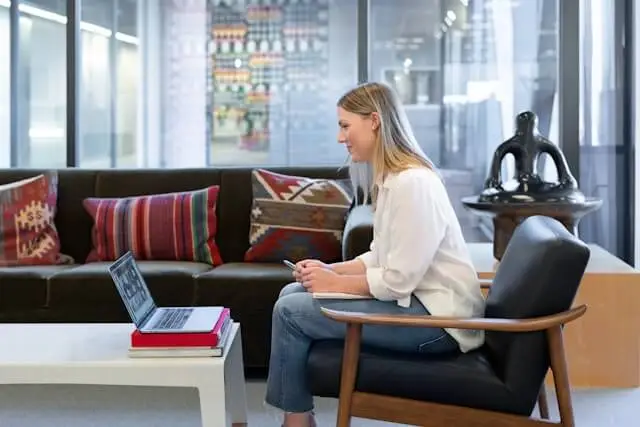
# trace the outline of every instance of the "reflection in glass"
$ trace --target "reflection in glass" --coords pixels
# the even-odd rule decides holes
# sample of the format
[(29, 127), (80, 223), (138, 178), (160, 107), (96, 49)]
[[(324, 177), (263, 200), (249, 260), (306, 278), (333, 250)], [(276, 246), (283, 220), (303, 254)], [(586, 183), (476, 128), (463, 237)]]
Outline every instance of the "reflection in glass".
[(388, 70), (384, 71), (385, 82), (394, 88), (405, 106), (422, 106), (440, 102), (439, 89), (439, 71), (427, 70), (406, 69), (400, 71)]
[(631, 247), (625, 247), (625, 241), (629, 240), (629, 232), (625, 226), (630, 207), (625, 203), (631, 183), (626, 179), (624, 171), (628, 168), (627, 158), (631, 153), (622, 137), (620, 120), (623, 111), (618, 111), (616, 99), (620, 82), (616, 76), (623, 75), (617, 68), (615, 56), (617, 47), (616, 34), (615, 3), (607, 0), (581, 0), (580, 9), (581, 28), (580, 39), (580, 64), (581, 68), (580, 119), (581, 130), (580, 149), (580, 183), (583, 193), (604, 199), (603, 207), (580, 222), (580, 237), (590, 242), (594, 242), (620, 257), (630, 256)]
[(136, 37), (136, 28), (137, 2), (128, 0), (82, 0), (81, 5), (82, 18), (81, 31), (81, 61), (80, 106), (79, 110), (81, 139), (78, 151), (79, 167), (90, 168), (131, 167), (136, 166), (136, 137), (138, 45)]
[(209, 83), (208, 113), (210, 133), (210, 164), (258, 164), (267, 165), (342, 164), (346, 155), (343, 147), (336, 143), (336, 101), (341, 94), (356, 83), (356, 43), (352, 42), (356, 35), (356, 0), (311, 0), (295, 2), (272, 0), (257, 2), (210, 0), (209, 5)]
[(0, 7), (0, 168), (5, 168), (10, 166), (10, 151), (11, 147), (10, 140), (10, 122), (11, 118), (10, 103), (10, 24), (9, 9), (5, 7)]
[[(78, 106), (80, 131), (80, 139), (77, 149), (80, 167), (130, 166), (135, 164), (135, 147), (137, 75), (136, 0), (82, 0), (81, 5), (82, 19), (80, 23), (80, 102)], [(66, 2), (49, 0), (24, 0), (19, 3), (19, 50), (18, 109), (15, 113), (18, 135), (16, 159), (18, 167), (55, 168), (66, 166), (66, 23)], [(9, 165), (10, 154), (9, 49), (10, 43), (9, 0), (0, 0), (0, 167)], [(113, 76), (118, 73), (117, 86)]]
[(18, 167), (51, 168), (66, 167), (66, 37), (65, 33), (66, 13), (66, 6), (64, 2), (24, 2), (19, 5), (20, 16), (19, 25), (19, 54), (18, 123), (19, 138), (17, 142), (18, 156)]
[[(513, 135), (515, 115), (525, 110), (532, 110), (539, 116), (539, 132), (557, 143), (557, 126), (553, 120), (556, 107), (557, 31), (557, 0), (531, 0), (516, 2), (509, 0), (370, 0), (370, 54), (369, 75), (371, 80), (381, 79), (395, 87), (404, 103), (416, 137), (425, 151), (441, 169), (467, 241), (486, 241), (492, 239), (492, 224), (465, 210), (459, 199), (479, 193), (482, 189), (494, 150), (501, 142)], [(548, 162), (540, 162), (544, 177), (553, 179), (554, 171)], [(510, 175), (514, 170), (510, 155), (503, 165), (503, 173)]]

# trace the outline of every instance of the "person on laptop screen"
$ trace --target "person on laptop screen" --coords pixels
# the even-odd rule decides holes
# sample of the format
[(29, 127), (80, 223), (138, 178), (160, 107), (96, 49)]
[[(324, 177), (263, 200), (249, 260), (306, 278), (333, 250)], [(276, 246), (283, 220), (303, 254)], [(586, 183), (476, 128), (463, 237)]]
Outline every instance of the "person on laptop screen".
[[(343, 339), (346, 331), (345, 325), (325, 317), (321, 312), (321, 305), (330, 309), (368, 313), (472, 317), (484, 315), (484, 302), (479, 282), (464, 241), (461, 229), (441, 178), (416, 141), (398, 96), (389, 86), (378, 83), (365, 83), (346, 93), (338, 102), (338, 142), (346, 146), (351, 158), (351, 177), (356, 187), (364, 191), (366, 200), (371, 196), (374, 207), (374, 237), (369, 251), (353, 260), (329, 265), (317, 260), (302, 260), (294, 266), (293, 275), (296, 281), (282, 289), (273, 311), (271, 351), (265, 403), (284, 412), (284, 427), (303, 427), (314, 426), (312, 394), (308, 391), (306, 369), (308, 352), (314, 340)], [(412, 353), (466, 352), (481, 346), (484, 340), (483, 332), (403, 327), (364, 326), (362, 344)], [(362, 298), (347, 298), (342, 294), (356, 295)], [(326, 297), (336, 293), (336, 299)]]
[(149, 297), (149, 296), (140, 280), (136, 275), (134, 270), (125, 270), (122, 274), (123, 276), (122, 281), (123, 289), (134, 311), (139, 309)]

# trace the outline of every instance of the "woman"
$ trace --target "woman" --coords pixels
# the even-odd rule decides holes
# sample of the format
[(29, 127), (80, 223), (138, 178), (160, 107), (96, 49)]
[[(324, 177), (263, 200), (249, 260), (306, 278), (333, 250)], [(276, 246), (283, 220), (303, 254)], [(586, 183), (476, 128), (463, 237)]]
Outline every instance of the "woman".
[[(375, 313), (472, 317), (484, 314), (484, 302), (475, 270), (471, 262), (458, 221), (440, 177), (417, 143), (397, 95), (388, 86), (378, 83), (366, 83), (346, 93), (338, 102), (339, 129), (338, 140), (347, 147), (351, 157), (352, 178), (355, 186), (371, 193), (374, 203), (374, 238), (369, 251), (352, 260), (328, 265), (314, 259), (297, 262), (294, 276), (297, 282), (284, 287), (274, 308), (272, 326), (272, 345), (265, 403), (284, 411), (284, 427), (314, 427), (313, 400), (306, 383), (306, 367), (308, 351), (314, 340), (344, 338), (346, 326), (321, 315), (320, 306), (340, 310)], [(413, 353), (466, 352), (482, 345), (484, 337), (480, 331), (364, 326), (362, 344)], [(313, 292), (340, 292), (370, 297), (363, 299), (313, 299)]]

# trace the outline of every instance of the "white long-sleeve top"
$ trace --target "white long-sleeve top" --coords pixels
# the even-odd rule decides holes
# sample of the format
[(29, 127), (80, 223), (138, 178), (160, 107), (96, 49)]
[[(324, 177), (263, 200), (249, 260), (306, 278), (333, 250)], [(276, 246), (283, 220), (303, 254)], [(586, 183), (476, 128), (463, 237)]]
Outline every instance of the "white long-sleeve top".
[[(398, 305), (408, 308), (412, 293), (433, 316), (478, 317), (484, 315), (484, 300), (478, 278), (470, 257), (460, 226), (443, 183), (436, 173), (426, 168), (411, 168), (396, 174), (389, 175), (379, 187), (374, 218), (374, 237), (369, 251), (357, 257), (366, 265), (366, 277), (370, 292), (376, 299), (384, 301), (397, 301)], [(459, 344), (461, 351), (466, 352), (483, 345), (484, 332), (466, 330), (448, 329), (447, 331)]]

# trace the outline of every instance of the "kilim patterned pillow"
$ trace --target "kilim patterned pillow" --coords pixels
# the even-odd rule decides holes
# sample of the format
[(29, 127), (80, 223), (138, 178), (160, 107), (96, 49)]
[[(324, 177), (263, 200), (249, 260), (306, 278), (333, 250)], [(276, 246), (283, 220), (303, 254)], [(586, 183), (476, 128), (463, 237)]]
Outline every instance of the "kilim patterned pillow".
[(254, 262), (281, 262), (284, 258), (295, 262), (309, 257), (327, 262), (339, 261), (341, 257), (341, 243), (345, 220), (352, 198), (352, 191), (348, 181), (340, 180), (314, 179), (279, 174), (257, 168), (252, 174), (253, 204), (251, 213), (250, 248), (245, 255), (245, 261)]
[(189, 192), (161, 194), (123, 198), (86, 198), (83, 203), (85, 208), (94, 220), (92, 232), (93, 248), (86, 262), (105, 261), (114, 261), (129, 250), (137, 260), (160, 260), (193, 261), (216, 265), (223, 264), (215, 240), (217, 223), (216, 208), (219, 186), (212, 186), (204, 189)]
[(70, 262), (70, 258), (60, 253), (60, 242), (58, 233), (54, 223), (54, 218), (56, 211), (58, 177), (55, 172), (37, 176), (12, 183), (0, 186), (0, 266), (52, 265)]

